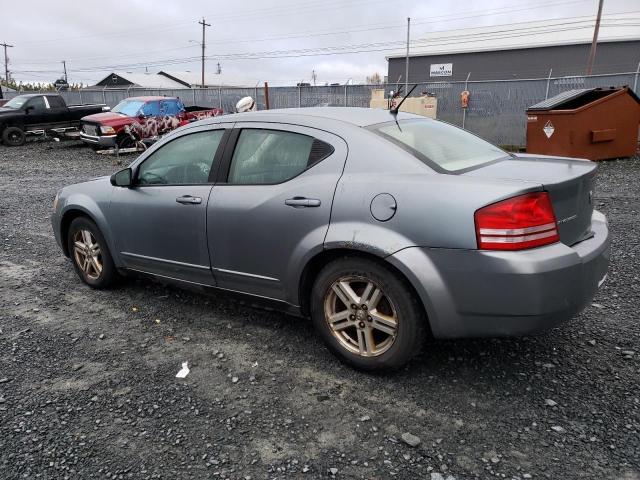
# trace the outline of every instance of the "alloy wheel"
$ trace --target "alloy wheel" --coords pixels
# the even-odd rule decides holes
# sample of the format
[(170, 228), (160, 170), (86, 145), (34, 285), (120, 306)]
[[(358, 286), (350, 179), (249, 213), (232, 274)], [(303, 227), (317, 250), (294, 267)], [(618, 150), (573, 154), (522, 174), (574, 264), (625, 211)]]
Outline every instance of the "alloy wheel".
[(379, 356), (389, 350), (396, 339), (399, 321), (396, 309), (391, 299), (378, 284), (364, 277), (349, 276), (340, 278), (332, 284), (325, 297), (324, 305), (325, 319), (333, 336), (337, 339), (340, 345), (352, 353), (365, 357)]
[(100, 247), (94, 236), (89, 230), (82, 229), (75, 232), (73, 237), (74, 245), (74, 258), (77, 265), (84, 273), (86, 277), (92, 280), (97, 280), (101, 275), (103, 267), (102, 256)]

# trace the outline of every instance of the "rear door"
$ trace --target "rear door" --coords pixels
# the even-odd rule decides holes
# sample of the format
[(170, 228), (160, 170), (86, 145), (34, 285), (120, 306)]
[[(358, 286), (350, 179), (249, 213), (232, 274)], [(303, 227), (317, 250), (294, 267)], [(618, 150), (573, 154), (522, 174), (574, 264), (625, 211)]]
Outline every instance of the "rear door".
[(305, 258), (322, 247), (329, 223), (333, 197), (338, 180), (342, 174), (347, 154), (347, 145), (341, 138), (323, 131), (299, 126), (268, 123), (238, 123), (228, 142), (218, 180), (213, 189), (207, 212), (208, 242), (214, 274), (220, 287), (296, 303), (297, 299), (287, 298), (286, 293), (292, 282), (297, 282), (299, 270)]
[(78, 119), (72, 117), (69, 113), (69, 111), (63, 99), (57, 95), (49, 95), (46, 97), (49, 105), (49, 123), (52, 128), (69, 126), (78, 121)]
[(225, 128), (232, 125), (219, 124), (213, 129), (209, 126), (186, 133), (171, 140), (152, 152), (135, 170), (135, 186), (131, 188), (114, 188), (109, 211), (109, 222), (112, 226), (117, 249), (127, 268), (200, 284), (211, 285), (215, 284), (211, 271), (207, 242), (206, 207), (227, 135)]

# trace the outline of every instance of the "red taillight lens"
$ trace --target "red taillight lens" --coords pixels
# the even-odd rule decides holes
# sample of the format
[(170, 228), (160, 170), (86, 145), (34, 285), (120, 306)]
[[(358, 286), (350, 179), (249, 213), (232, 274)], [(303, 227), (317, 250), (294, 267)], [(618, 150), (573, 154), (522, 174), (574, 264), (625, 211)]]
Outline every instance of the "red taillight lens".
[(478, 249), (497, 250), (518, 250), (536, 247), (557, 242), (559, 238), (556, 219), (549, 196), (547, 192), (536, 192), (518, 196), (483, 207), (475, 212), (475, 221)]

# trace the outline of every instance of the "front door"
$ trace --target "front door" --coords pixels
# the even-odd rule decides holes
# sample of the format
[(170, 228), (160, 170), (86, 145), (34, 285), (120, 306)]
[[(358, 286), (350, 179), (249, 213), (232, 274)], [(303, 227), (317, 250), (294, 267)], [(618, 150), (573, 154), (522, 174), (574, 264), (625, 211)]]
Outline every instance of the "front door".
[(213, 285), (207, 242), (206, 208), (214, 176), (217, 169), (218, 149), (223, 149), (224, 125), (218, 124), (212, 131), (211, 126), (179, 136), (155, 150), (134, 167), (134, 188), (115, 188), (110, 205), (109, 214), (117, 249), (127, 268), (200, 284)]
[(329, 224), (333, 195), (346, 161), (347, 147), (342, 139), (326, 132), (305, 127), (264, 123), (237, 123), (226, 149), (219, 179), (213, 189), (208, 208), (209, 249), (218, 286), (225, 288), (290, 302), (295, 304), (297, 299), (287, 297), (291, 281), (298, 281), (296, 274), (303, 260), (314, 249), (321, 249)]

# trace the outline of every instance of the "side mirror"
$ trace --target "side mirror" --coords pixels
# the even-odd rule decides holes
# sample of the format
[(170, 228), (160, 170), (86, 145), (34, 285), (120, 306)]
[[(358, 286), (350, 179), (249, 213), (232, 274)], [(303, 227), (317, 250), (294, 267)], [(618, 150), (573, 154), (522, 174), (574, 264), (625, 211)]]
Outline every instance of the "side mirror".
[(146, 117), (147, 116), (143, 113), (139, 113), (137, 117), (140, 120), (144, 120)]
[(32, 111), (33, 111), (35, 107), (31, 105), (32, 106), (27, 106), (25, 109), (25, 113), (28, 114)]
[(110, 178), (110, 182), (113, 186), (124, 187), (132, 187), (132, 168), (126, 168), (113, 174)]

